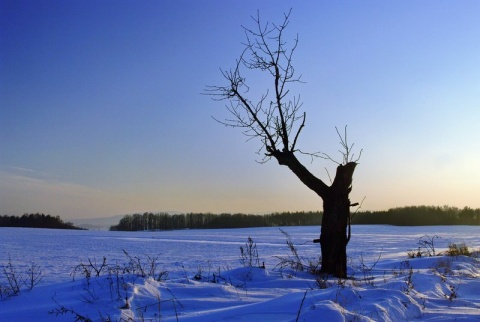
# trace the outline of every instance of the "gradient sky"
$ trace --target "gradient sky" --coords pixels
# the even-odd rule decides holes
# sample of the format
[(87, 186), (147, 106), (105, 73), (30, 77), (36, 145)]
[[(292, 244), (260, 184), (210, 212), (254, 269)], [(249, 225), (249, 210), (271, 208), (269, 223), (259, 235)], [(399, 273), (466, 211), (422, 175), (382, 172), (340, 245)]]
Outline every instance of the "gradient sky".
[[(338, 138), (334, 128), (348, 126), (349, 138), (363, 153), (354, 177), (352, 202), (364, 200), (363, 209), (374, 210), (410, 205), (442, 205), (480, 207), (480, 1), (86, 1), (0, 1), (0, 214), (48, 213), (66, 218), (87, 218), (148, 211), (242, 212), (255, 213), (289, 210), (321, 210), (322, 202), (285, 167), (278, 165), (275, 160), (263, 165), (256, 163), (259, 142), (246, 140), (239, 130), (223, 127), (211, 118), (227, 118), (224, 104), (201, 94), (206, 85), (224, 85), (219, 68), (231, 68), (241, 52), (244, 35), (241, 25), (252, 26), (251, 17), (259, 10), (263, 21), (281, 22), (284, 13), (293, 7), (289, 32), (299, 34), (299, 44), (293, 64), (305, 83), (294, 88), (302, 97), (307, 115), (307, 124), (299, 143), (302, 150), (324, 152), (340, 160)], [(333, 176), (336, 165), (329, 160), (301, 158), (310, 170), (329, 183), (326, 167)], [(271, 84), (252, 77), (251, 82), (261, 91)]]

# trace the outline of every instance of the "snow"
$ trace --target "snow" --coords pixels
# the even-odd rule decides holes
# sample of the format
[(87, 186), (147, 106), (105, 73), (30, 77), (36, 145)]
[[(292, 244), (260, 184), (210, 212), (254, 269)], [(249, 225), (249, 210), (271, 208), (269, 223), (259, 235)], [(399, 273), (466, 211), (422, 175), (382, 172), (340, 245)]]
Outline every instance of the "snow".
[[(94, 321), (356, 321), (480, 321), (480, 261), (477, 256), (440, 256), (408, 258), (407, 251), (417, 250), (419, 239), (426, 235), (440, 237), (434, 239), (436, 254), (445, 251), (449, 243), (464, 243), (472, 249), (480, 250), (480, 227), (463, 226), (398, 227), (378, 225), (374, 226), (354, 226), (348, 250), (350, 279), (342, 280), (330, 277), (318, 277), (307, 272), (279, 266), (280, 259), (290, 256), (285, 237), (278, 228), (195, 230), (143, 232), (73, 231), (38, 229), (0, 228), (0, 284), (5, 289), (9, 285), (4, 272), (10, 261), (18, 277), (28, 280), (26, 272), (33, 264), (41, 270), (43, 278), (31, 291), (24, 285), (18, 295), (8, 296), (4, 291), (0, 299), (0, 321), (81, 321), (87, 319)], [(282, 227), (290, 235), (304, 264), (316, 260), (319, 254), (319, 245), (311, 242), (319, 235), (319, 227)], [(245, 245), (249, 236), (256, 242), (260, 263), (265, 263), (265, 268), (245, 267), (241, 264), (239, 247)], [(100, 270), (105, 258), (105, 265), (97, 276), (92, 267)], [(93, 273), (88, 279), (85, 274), (87, 268)]]

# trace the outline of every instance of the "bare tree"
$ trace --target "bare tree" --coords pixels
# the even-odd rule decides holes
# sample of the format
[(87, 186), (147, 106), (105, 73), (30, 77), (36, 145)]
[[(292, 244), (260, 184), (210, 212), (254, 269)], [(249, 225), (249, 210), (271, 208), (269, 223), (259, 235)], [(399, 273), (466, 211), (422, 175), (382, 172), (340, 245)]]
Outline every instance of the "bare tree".
[[(343, 160), (337, 163), (336, 175), (330, 186), (312, 174), (296, 157), (296, 153), (304, 153), (297, 148), (297, 143), (306, 121), (306, 113), (300, 111), (302, 105), (299, 95), (295, 96), (290, 93), (290, 87), (295, 83), (301, 83), (301, 76), (296, 76), (292, 61), (298, 42), (298, 36), (294, 37), (293, 43), (288, 46), (285, 40), (285, 32), (290, 20), (291, 9), (279, 25), (261, 22), (259, 14), (252, 18), (255, 24), (255, 29), (243, 27), (246, 37), (244, 48), (233, 69), (221, 70), (226, 82), (226, 86), (208, 86), (205, 92), (216, 100), (225, 100), (229, 102), (226, 106), (232, 117), (219, 122), (227, 126), (243, 129), (243, 133), (249, 138), (258, 139), (262, 143), (259, 152), (263, 156), (260, 162), (265, 162), (273, 158), (281, 165), (285, 165), (309, 188), (323, 199), (323, 215), (320, 239), (322, 258), (321, 272), (340, 277), (346, 277), (346, 247), (350, 237), (350, 194), (353, 174), (358, 161), (352, 153), (352, 146), (347, 142), (346, 127), (344, 135), (337, 131), (341, 140)], [(273, 82), (273, 90), (265, 92), (254, 102), (244, 74), (249, 71), (265, 72)], [(317, 156), (332, 160), (327, 154), (307, 153), (313, 157)]]

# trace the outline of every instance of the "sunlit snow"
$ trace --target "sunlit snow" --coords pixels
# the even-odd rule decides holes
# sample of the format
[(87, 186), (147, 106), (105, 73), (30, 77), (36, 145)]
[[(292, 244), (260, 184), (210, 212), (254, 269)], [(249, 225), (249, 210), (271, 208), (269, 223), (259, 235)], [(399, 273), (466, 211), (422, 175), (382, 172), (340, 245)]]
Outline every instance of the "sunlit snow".
[[(147, 232), (70, 231), (65, 230), (0, 228), (0, 286), (2, 291), (0, 301), (0, 321), (72, 321), (85, 319), (95, 321), (359, 321), (480, 321), (480, 261), (477, 256), (437, 256), (447, 249), (449, 243), (465, 243), (472, 250), (480, 250), (480, 227), (460, 226), (398, 227), (374, 225), (353, 227), (352, 238), (347, 250), (349, 258), (349, 278), (345, 280), (328, 277), (318, 277), (308, 273), (279, 265), (281, 259), (291, 258), (284, 234), (277, 228), (194, 230)], [(283, 227), (291, 238), (303, 263), (314, 262), (318, 259), (320, 245), (311, 243), (319, 234), (319, 227)], [(28, 284), (31, 276), (27, 272), (33, 266), (43, 275), (42, 280), (30, 290), (23, 284), (18, 295), (12, 295), (7, 275), (13, 267), (17, 278)], [(240, 247), (245, 247), (249, 236), (256, 244), (260, 266), (264, 264), (265, 268), (245, 267), (240, 259)], [(434, 237), (435, 257), (408, 258), (407, 251), (417, 251), (419, 239), (425, 236)], [(92, 274), (86, 278), (87, 269)]]

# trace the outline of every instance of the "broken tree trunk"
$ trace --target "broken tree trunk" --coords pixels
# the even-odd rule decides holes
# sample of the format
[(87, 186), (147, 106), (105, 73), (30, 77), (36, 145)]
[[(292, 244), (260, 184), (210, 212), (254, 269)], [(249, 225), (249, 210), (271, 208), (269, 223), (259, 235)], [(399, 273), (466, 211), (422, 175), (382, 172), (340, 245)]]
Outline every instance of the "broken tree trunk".
[(322, 258), (321, 273), (330, 274), (344, 279), (347, 275), (347, 259), (346, 248), (349, 240), (350, 206), (349, 194), (351, 190), (352, 179), (356, 164), (355, 162), (350, 162), (346, 164), (338, 166), (334, 181), (326, 195), (322, 197), (324, 210), (322, 222), (320, 239)]
[(286, 152), (277, 151), (273, 155), (281, 165), (285, 165), (308, 187), (319, 195), (323, 200), (323, 208), (324, 210), (322, 222), (320, 239), (322, 260), (321, 269), (322, 273), (329, 274), (342, 278), (346, 278), (346, 264), (347, 260), (346, 249), (349, 240), (350, 206), (349, 194), (351, 190), (352, 180), (354, 171), (357, 164), (356, 162), (349, 162), (343, 165), (338, 165), (335, 178), (330, 187), (307, 170), (290, 151)]

